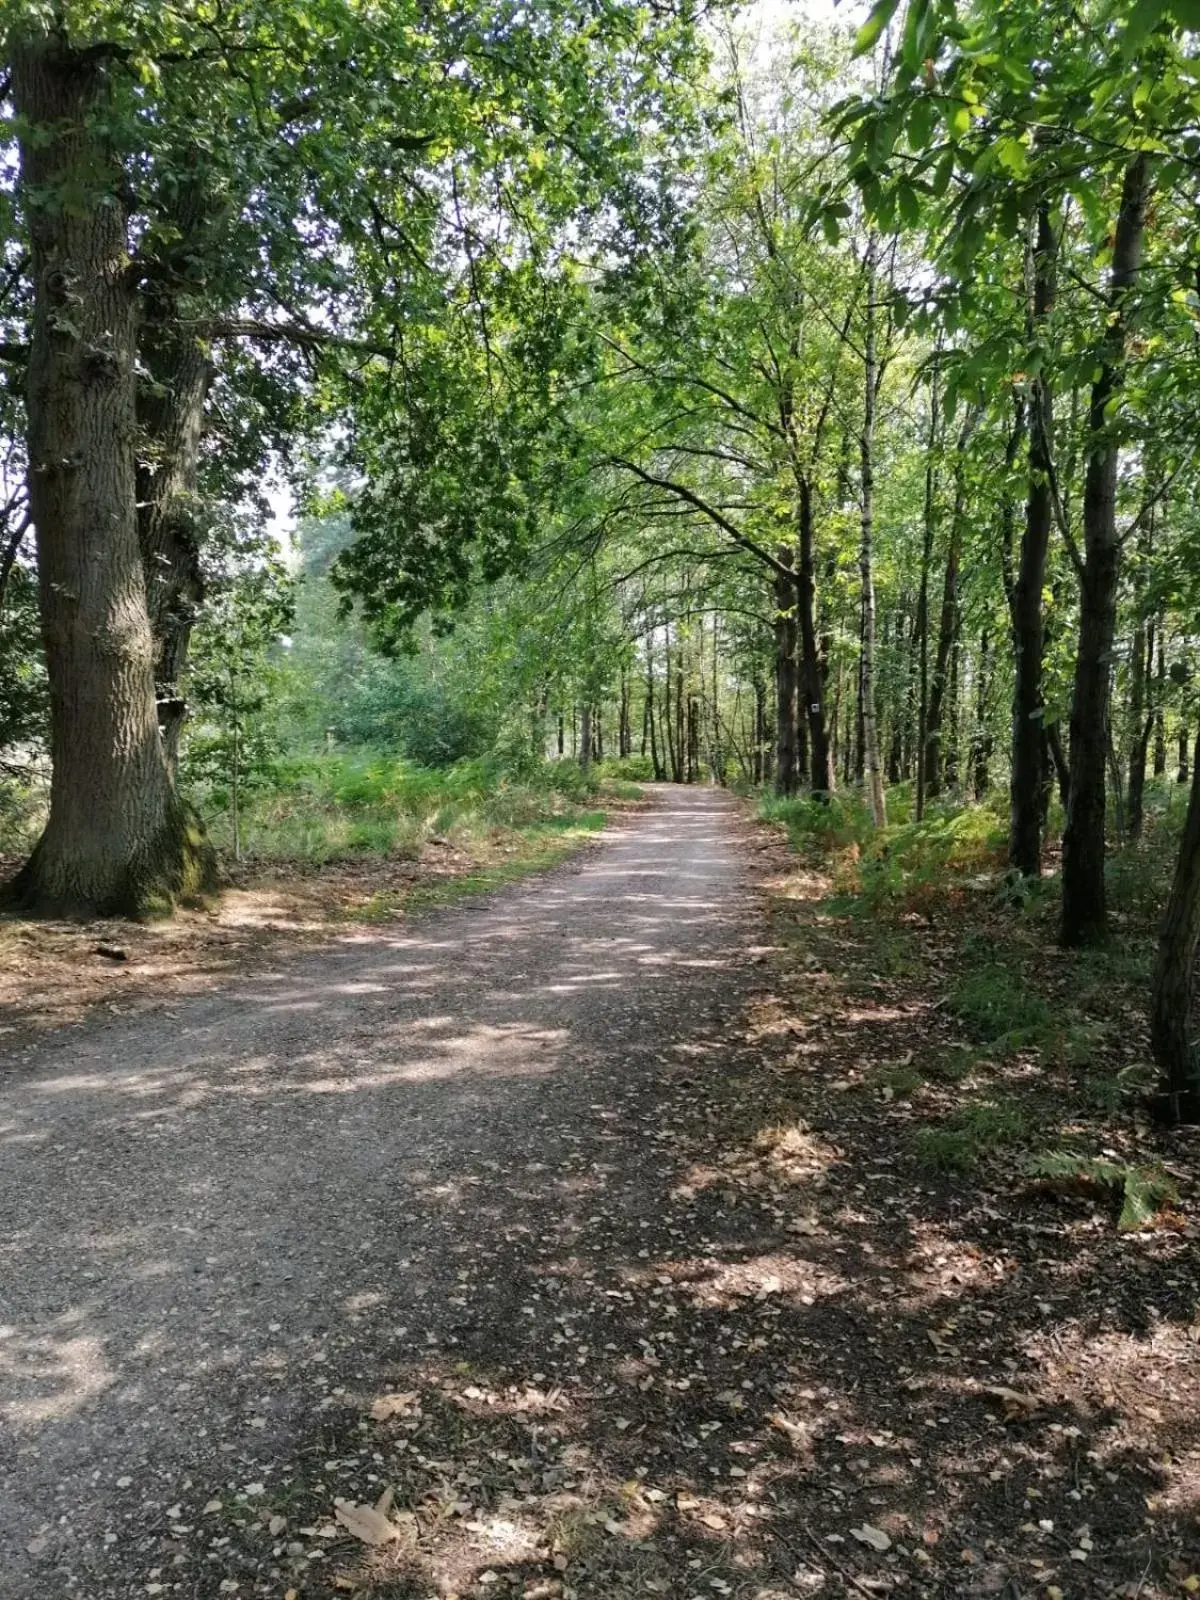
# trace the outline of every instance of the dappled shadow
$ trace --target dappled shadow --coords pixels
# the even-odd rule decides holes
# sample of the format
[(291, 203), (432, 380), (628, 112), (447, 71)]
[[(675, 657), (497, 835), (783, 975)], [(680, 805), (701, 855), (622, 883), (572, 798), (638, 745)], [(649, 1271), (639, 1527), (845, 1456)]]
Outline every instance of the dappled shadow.
[[(939, 1026), (927, 998), (846, 997), (827, 948), (800, 955), (798, 993), (775, 999), (719, 797), (679, 795), (573, 874), (249, 981), (226, 1000), (186, 1006), (167, 1028), (112, 1026), (31, 1062), (3, 1109), (6, 1331), (0, 1345), (5, 1414), (6, 1598), (58, 1600), (70, 1572), (88, 1596), (260, 1594), (428, 1600), (429, 1595), (774, 1600), (799, 1594), (999, 1595), (1169, 1593), (1171, 1538), (1196, 1515), (1200, 1411), (1173, 1407), (1163, 1384), (1194, 1378), (1192, 1246), (1169, 1234), (1133, 1247), (1101, 1228), (1074, 1232), (1019, 1192), (986, 1206), (915, 1169), (903, 1138), (907, 1109), (883, 1102), (863, 1076)], [(395, 1540), (371, 1549), (336, 1520), (335, 1499), (369, 1505), (393, 1492)]]
[(556, 1238), (586, 1232), (588, 1209), (606, 1188), (605, 1153), (631, 1137), (620, 1106), (632, 1086), (653, 1081), (662, 1049), (731, 1022), (744, 990), (735, 925), (744, 912), (727, 800), (689, 791), (614, 836), (587, 865), (387, 936), (351, 938), (154, 1017), (93, 1023), (10, 1062), (0, 1112), (0, 1176), (4, 1213), (0, 1412), (9, 1428), (1, 1464), (0, 1593), (60, 1595), (64, 1570), (100, 1584), (127, 1559), (130, 1529), (162, 1520), (189, 1475), (227, 1471), (254, 1483), (337, 1387), (326, 1375), (402, 1344), (465, 1337), (478, 1315), (456, 1292), (457, 1256), (530, 1236), (550, 1183)]

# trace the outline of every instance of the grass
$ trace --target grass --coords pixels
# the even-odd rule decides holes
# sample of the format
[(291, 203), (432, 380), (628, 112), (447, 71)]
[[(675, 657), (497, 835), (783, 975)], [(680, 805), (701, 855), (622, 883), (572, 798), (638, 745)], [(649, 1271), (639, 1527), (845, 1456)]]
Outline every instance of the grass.
[(1013, 1099), (995, 1099), (977, 1102), (960, 1107), (940, 1125), (921, 1128), (914, 1137), (914, 1150), (918, 1163), (929, 1171), (945, 1173), (973, 1171), (982, 1157), (1027, 1139), (1031, 1126), (1029, 1116), (1020, 1103)]
[[(431, 840), (465, 849), (502, 835), (516, 839), (594, 830), (596, 812), (587, 808), (599, 789), (598, 781), (588, 782), (573, 763), (551, 764), (516, 776), (488, 761), (466, 761), (444, 769), (423, 768), (386, 753), (364, 752), (350, 755), (322, 755), (279, 763), (269, 787), (262, 787), (243, 802), (240, 818), (241, 854), (247, 862), (293, 862), (316, 866), (368, 856), (413, 861)], [(225, 790), (210, 788), (197, 797), (214, 842), (227, 854), (234, 848), (230, 797)], [(620, 782), (620, 798), (636, 798), (640, 790)]]

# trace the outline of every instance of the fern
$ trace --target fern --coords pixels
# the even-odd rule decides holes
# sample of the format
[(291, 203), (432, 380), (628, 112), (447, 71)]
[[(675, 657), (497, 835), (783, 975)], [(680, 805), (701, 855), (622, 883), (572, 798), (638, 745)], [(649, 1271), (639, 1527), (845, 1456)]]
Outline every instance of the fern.
[(1103, 1158), (1084, 1156), (1065, 1151), (1050, 1151), (1031, 1158), (1026, 1169), (1031, 1177), (1052, 1181), (1090, 1184), (1114, 1191), (1121, 1196), (1122, 1202), (1118, 1223), (1119, 1231), (1135, 1231), (1147, 1225), (1165, 1204), (1179, 1199), (1176, 1186), (1161, 1168), (1126, 1164)]

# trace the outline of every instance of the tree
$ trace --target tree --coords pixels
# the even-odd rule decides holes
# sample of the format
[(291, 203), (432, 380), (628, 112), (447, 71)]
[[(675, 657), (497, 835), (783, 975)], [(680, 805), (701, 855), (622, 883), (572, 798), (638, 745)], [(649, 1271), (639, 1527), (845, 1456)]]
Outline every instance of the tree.
[(59, 913), (125, 914), (170, 906), (176, 897), (211, 887), (213, 859), (172, 788), (158, 729), (154, 682), (154, 651), (138, 537), (133, 443), (135, 423), (136, 295), (132, 278), (123, 164), (112, 139), (113, 93), (109, 66), (102, 56), (80, 50), (62, 36), (35, 28), (13, 41), (13, 101), (22, 123), (21, 175), (28, 217), (34, 304), (28, 364), (29, 509), (36, 528), (42, 623), (50, 688), (52, 781), (50, 817), (44, 836), (11, 889), (16, 903)]
[[(182, 678), (189, 634), (202, 600), (202, 549), (212, 497), (239, 493), (294, 414), (303, 375), (341, 413), (359, 408), (362, 440), (378, 418), (394, 422), (393, 381), (422, 329), (467, 311), (485, 349), (489, 305), (519, 281), (531, 307), (563, 227), (585, 232), (607, 190), (622, 218), (650, 229), (652, 205), (636, 171), (641, 150), (625, 119), (655, 116), (661, 139), (686, 95), (691, 14), (649, 14), (614, 0), (593, 16), (565, 3), (546, 14), (412, 16), (400, 3), (369, 12), (336, 0), (304, 8), (246, 3), (215, 18), (190, 5), (67, 6), (46, 21), (18, 5), (4, 11), (21, 148), (21, 223), (28, 235), (32, 313), (26, 408), (52, 711), (55, 776), (47, 835), (12, 892), (31, 909), (154, 910), (211, 880), (211, 858), (174, 793), (171, 770), (183, 711)], [(523, 347), (532, 369), (545, 375), (557, 357), (543, 320)], [(204, 434), (216, 417), (237, 446), (205, 453)]]

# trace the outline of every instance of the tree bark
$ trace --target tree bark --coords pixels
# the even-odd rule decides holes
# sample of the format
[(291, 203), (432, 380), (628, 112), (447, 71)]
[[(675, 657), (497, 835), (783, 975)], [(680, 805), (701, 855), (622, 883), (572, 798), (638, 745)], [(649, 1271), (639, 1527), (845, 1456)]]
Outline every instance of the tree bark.
[(1154, 738), (1153, 771), (1155, 777), (1164, 777), (1167, 767), (1167, 746), (1165, 732), (1166, 668), (1165, 653), (1165, 616), (1160, 610), (1155, 631), (1157, 639), (1157, 660), (1154, 672)]
[[(1012, 607), (1014, 663), (1010, 799), (1009, 861), (1012, 867), (1028, 878), (1040, 875), (1044, 730), (1043, 674), (1045, 645), (1042, 600), (1053, 517), (1052, 478), (1053, 399), (1044, 368), (1034, 380), (1030, 409), (1029, 486)], [(1057, 240), (1050, 208), (1044, 203), (1038, 209), (1036, 233), (1029, 271), (1032, 280), (1030, 334), (1035, 338), (1054, 308), (1057, 279)]]
[(975, 800), (981, 800), (986, 796), (990, 783), (990, 763), (993, 746), (993, 739), (987, 724), (988, 694), (992, 655), (990, 638), (986, 628), (981, 634), (976, 676), (975, 728), (972, 747), (972, 783)]
[(876, 239), (872, 233), (868, 240), (866, 258), (864, 357), (864, 406), (860, 445), (861, 534), (859, 559), (862, 606), (862, 637), (861, 680), (863, 747), (869, 805), (874, 825), (878, 828), (886, 824), (886, 809), (880, 753), (876, 690), (876, 608), (873, 568), (874, 507), (874, 466), (873, 449), (878, 376), (876, 348), (875, 265)]
[(34, 306), (27, 383), (30, 508), (37, 532), (40, 601), (51, 705), (52, 800), (45, 833), (7, 894), (24, 909), (57, 914), (137, 915), (170, 910), (177, 898), (210, 888), (215, 864), (201, 832), (174, 794), (160, 738), (154, 688), (154, 645), (138, 538), (134, 452), (137, 300), (130, 268), (125, 173), (105, 129), (112, 116), (105, 64), (94, 52), (77, 52), (58, 35), (30, 32), (12, 48), (12, 100), (26, 132), (21, 141), (21, 185), (29, 219)]
[(1100, 343), (1099, 374), (1091, 388), (1088, 453), (1083, 508), (1084, 555), (1080, 575), (1080, 621), (1070, 726), (1070, 797), (1063, 843), (1061, 943), (1070, 948), (1104, 943), (1108, 929), (1105, 880), (1106, 771), (1111, 657), (1115, 630), (1119, 556), (1116, 510), (1119, 445), (1112, 432), (1110, 413), (1119, 401), (1132, 302), (1137, 286), (1151, 182), (1148, 156), (1139, 153), (1126, 168), (1114, 241), (1108, 322)]
[[(796, 586), (790, 577), (776, 572), (774, 583), (775, 614), (776, 748), (775, 789), (780, 795), (789, 796), (795, 793), (797, 784), (796, 715)], [(792, 568), (794, 553), (788, 546), (781, 546), (777, 553), (780, 564)]]
[(589, 769), (593, 758), (592, 735), (592, 706), (590, 700), (585, 699), (580, 710), (580, 726), (578, 759), (581, 769), (586, 773)]
[(922, 555), (915, 630), (918, 648), (918, 716), (915, 817), (919, 822), (924, 815), (929, 734), (929, 589), (936, 519), (937, 487), (935, 456), (939, 426), (938, 372), (935, 358), (930, 393), (930, 418), (926, 457)]
[(1189, 803), (1172, 888), (1161, 926), (1151, 996), (1151, 1049), (1160, 1074), (1160, 1105), (1172, 1123), (1200, 1121), (1200, 1078), (1193, 1029), (1193, 1007), (1197, 953), (1200, 946), (1200, 742), (1198, 738), (1192, 767), (1193, 775)]
[[(942, 781), (942, 733), (945, 707), (949, 687), (951, 659), (958, 627), (958, 578), (966, 493), (964, 472), (960, 468), (956, 473), (956, 491), (944, 577), (937, 647), (928, 693), (924, 749), (925, 771), (924, 794), (934, 798), (940, 793)], [(959, 456), (966, 446), (970, 428), (970, 423), (959, 436)]]
[(1130, 732), (1127, 820), (1128, 836), (1132, 842), (1140, 839), (1143, 826), (1146, 765), (1154, 723), (1153, 710), (1147, 711), (1147, 698), (1154, 653), (1154, 632), (1153, 621), (1148, 626), (1139, 618), (1134, 637), (1131, 659)]
[(201, 556), (203, 528), (197, 484), (201, 440), (212, 369), (207, 349), (195, 333), (184, 328), (188, 258), (200, 247), (212, 200), (201, 176), (183, 177), (165, 212), (178, 229), (178, 240), (165, 246), (152, 261), (142, 291), (138, 354), (144, 373), (137, 395), (138, 443), (136, 465), (139, 539), (145, 571), (148, 609), (155, 642), (155, 676), (159, 718), (168, 766), (173, 774), (186, 710), (182, 681), (191, 633), (204, 596)]
[(801, 651), (802, 681), (808, 730), (811, 782), (814, 798), (825, 798), (835, 788), (826, 717), (825, 678), (818, 641), (816, 621), (815, 540), (813, 494), (811, 481), (804, 479), (800, 485), (798, 514), (799, 554), (797, 605)]

